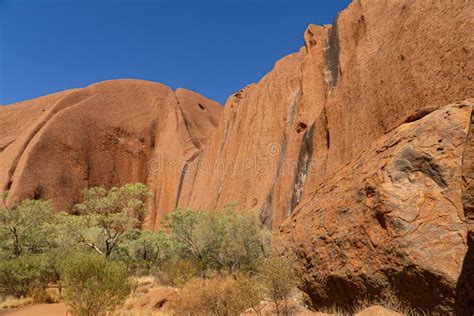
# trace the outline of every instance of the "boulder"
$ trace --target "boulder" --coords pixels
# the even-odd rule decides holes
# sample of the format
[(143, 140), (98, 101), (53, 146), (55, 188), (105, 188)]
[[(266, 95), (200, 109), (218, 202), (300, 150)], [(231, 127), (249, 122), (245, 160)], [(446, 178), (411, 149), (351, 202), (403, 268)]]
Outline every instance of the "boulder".
[(315, 307), (321, 307), (333, 304), (340, 306), (350, 305), (360, 300), (379, 299), (394, 293), (401, 301), (427, 311), (445, 313), (452, 312), (456, 302), (457, 291), (468, 253), (468, 228), (464, 211), (462, 194), (464, 185), (463, 168), (467, 163), (471, 169), (474, 163), (465, 156), (468, 143), (473, 105), (472, 100), (448, 105), (419, 118), (401, 125), (380, 138), (353, 160), (324, 179), (295, 210), (280, 228), (280, 233), (299, 260), (299, 268), (303, 270), (305, 277), (303, 288), (309, 295)]
[(144, 294), (139, 297), (133, 301), (133, 304), (129, 308), (133, 310), (146, 311), (154, 311), (170, 309), (172, 304), (177, 300), (178, 294), (176, 290), (172, 288), (162, 287), (150, 288), (145, 294)]

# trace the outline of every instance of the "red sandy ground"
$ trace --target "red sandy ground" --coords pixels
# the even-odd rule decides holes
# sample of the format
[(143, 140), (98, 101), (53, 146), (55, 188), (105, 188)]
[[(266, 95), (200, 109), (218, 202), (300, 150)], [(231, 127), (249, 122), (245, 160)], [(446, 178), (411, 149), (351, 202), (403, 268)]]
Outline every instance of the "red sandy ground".
[(64, 303), (58, 303), (56, 304), (40, 304), (30, 305), (25, 307), (10, 309), (4, 309), (0, 310), (0, 316), (44, 316), (64, 316), (68, 315), (66, 307)]

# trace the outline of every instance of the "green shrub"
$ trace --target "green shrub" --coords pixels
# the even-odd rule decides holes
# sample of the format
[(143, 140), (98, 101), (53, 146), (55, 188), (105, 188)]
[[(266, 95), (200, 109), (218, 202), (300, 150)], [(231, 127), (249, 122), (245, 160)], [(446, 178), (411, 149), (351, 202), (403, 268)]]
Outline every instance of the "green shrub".
[(169, 236), (162, 231), (154, 232), (142, 230), (135, 230), (130, 232), (124, 237), (124, 242), (119, 246), (117, 258), (120, 259), (124, 259), (148, 263), (149, 266), (154, 265), (158, 266), (173, 256), (173, 247)]
[(168, 217), (168, 226), (171, 231), (171, 237), (178, 255), (182, 257), (191, 257), (203, 263), (207, 268), (212, 269), (234, 271), (238, 270), (253, 271), (257, 269), (257, 262), (267, 254), (268, 250), (270, 234), (259, 222), (257, 217), (249, 213), (238, 213), (232, 208), (227, 208), (223, 210), (210, 212), (196, 212), (189, 210), (176, 210)]
[(197, 212), (190, 210), (178, 209), (167, 215), (165, 225), (171, 233), (171, 239), (173, 244), (175, 255), (182, 258), (189, 257), (193, 257), (199, 260), (201, 259), (201, 249), (198, 248), (197, 242), (196, 229), (202, 222), (203, 212)]
[(102, 256), (94, 254), (75, 253), (65, 259), (61, 266), (61, 278), (64, 289), (66, 303), (74, 314), (80, 316), (94, 316), (103, 315), (108, 311), (113, 310), (122, 305), (126, 296), (130, 293), (131, 287), (125, 264), (118, 262), (108, 261)]
[(24, 297), (30, 294), (31, 291), (46, 288), (49, 281), (54, 278), (54, 269), (48, 257), (41, 255), (30, 255), (17, 258), (2, 260), (0, 262), (0, 293), (4, 295), (11, 295), (17, 297)]
[(8, 193), (3, 193), (3, 205), (0, 209), (0, 257), (7, 258), (18, 257), (22, 255), (43, 253), (55, 247), (54, 238), (55, 232), (55, 218), (49, 203), (41, 200), (25, 200), (18, 204), (7, 206), (6, 201)]

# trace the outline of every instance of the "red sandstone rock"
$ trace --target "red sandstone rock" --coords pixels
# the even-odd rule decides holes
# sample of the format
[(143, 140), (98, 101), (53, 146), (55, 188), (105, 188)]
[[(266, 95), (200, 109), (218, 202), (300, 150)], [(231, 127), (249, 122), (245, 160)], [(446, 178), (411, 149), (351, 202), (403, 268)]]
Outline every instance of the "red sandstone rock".
[[(95, 185), (110, 186), (139, 181), (146, 183), (155, 194), (144, 226), (152, 229), (158, 227), (165, 213), (178, 206), (208, 209), (218, 208), (227, 202), (236, 201), (241, 208), (259, 211), (262, 221), (276, 230), (286, 220), (281, 230), (299, 256), (307, 273), (306, 289), (316, 305), (342, 304), (362, 295), (377, 296), (389, 288), (414, 304), (434, 310), (449, 311), (456, 307), (460, 313), (474, 313), (468, 309), (474, 298), (474, 285), (473, 136), (468, 132), (470, 103), (439, 109), (443, 105), (474, 97), (473, 64), (474, 2), (461, 0), (391, 1), (356, 0), (338, 16), (333, 26), (309, 26), (304, 35), (305, 47), (277, 62), (274, 69), (257, 83), (249, 85), (229, 98), (222, 116), (216, 103), (186, 90), (173, 91), (163, 85), (140, 81), (112, 81), (51, 95), (0, 109), (0, 190), (10, 189), (12, 198), (50, 198), (58, 209), (66, 209), (79, 200), (84, 187)], [(451, 117), (443, 117), (448, 108)]]
[(197, 208), (217, 208), (229, 201), (237, 201), (243, 209), (252, 208), (260, 212), (263, 220), (276, 228), (323, 178), (356, 157), (379, 137), (403, 123), (411, 114), (420, 112), (427, 107), (437, 107), (474, 96), (472, 77), (474, 72), (472, 35), (473, 31), (473, 4), (462, 0), (446, 1), (404, 1), (355, 1), (338, 16), (334, 26), (309, 26), (304, 35), (306, 47), (298, 53), (285, 57), (275, 65), (274, 69), (256, 84), (252, 84), (228, 99), (223, 117), (209, 145), (190, 166), (184, 182), (184, 190), (179, 201), (179, 206)]
[(176, 290), (172, 288), (162, 287), (150, 288), (145, 294), (138, 297), (132, 304), (131, 309), (135, 310), (146, 311), (150, 312), (151, 311), (161, 310), (162, 311), (170, 308), (170, 305), (177, 300), (178, 294)]
[(329, 302), (342, 306), (368, 298), (380, 298), (389, 290), (393, 291), (400, 299), (425, 310), (443, 312), (452, 312), (456, 302), (456, 290), (468, 248), (467, 237), (468, 233), (461, 194), (464, 180), (462, 170), (473, 108), (473, 102), (465, 101), (441, 108), (416, 121), (403, 124), (380, 138), (356, 158), (327, 178), (309, 194), (309, 198), (302, 202), (280, 228), (281, 233), (299, 257), (300, 268), (305, 272), (305, 287), (315, 306), (328, 306)]
[(0, 143), (2, 147), (0, 154), (0, 183), (2, 191), (10, 189), (11, 199), (38, 198), (51, 200), (57, 210), (67, 210), (82, 198), (82, 191), (87, 187), (101, 185), (108, 187), (133, 182), (145, 182), (155, 194), (155, 199), (149, 203), (153, 211), (147, 216), (147, 223), (153, 226), (156, 218), (160, 218), (164, 212), (175, 209), (181, 175), (181, 166), (169, 164), (164, 168), (161, 162), (180, 157), (190, 157), (196, 154), (206, 142), (218, 120), (221, 108), (218, 104), (190, 91), (178, 89), (176, 93), (164, 85), (138, 80), (115, 80), (92, 85), (83, 89), (72, 90), (12, 105), (1, 109), (0, 114), (1, 122)]

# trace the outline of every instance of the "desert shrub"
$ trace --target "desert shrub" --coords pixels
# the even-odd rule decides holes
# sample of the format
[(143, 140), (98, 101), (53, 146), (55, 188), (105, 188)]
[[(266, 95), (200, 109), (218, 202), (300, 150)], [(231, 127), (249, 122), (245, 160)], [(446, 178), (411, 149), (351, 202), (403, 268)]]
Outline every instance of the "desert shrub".
[(24, 297), (28, 295), (42, 291), (46, 288), (48, 283), (54, 277), (54, 270), (49, 259), (43, 255), (27, 255), (16, 258), (3, 260), (0, 261), (0, 293), (17, 297)]
[(241, 302), (241, 304), (247, 308), (251, 308), (257, 315), (261, 315), (262, 303), (265, 299), (265, 289), (260, 279), (255, 276), (248, 273), (239, 273), (235, 275), (238, 296)]
[(182, 286), (190, 280), (196, 277), (200, 276), (204, 276), (205, 272), (205, 266), (199, 261), (193, 258), (178, 258), (176, 257), (172, 259), (165, 262), (160, 266), (155, 274), (161, 284), (170, 285), (179, 287)]
[(61, 278), (64, 288), (66, 303), (74, 314), (80, 316), (84, 315), (91, 316), (103, 315), (108, 311), (114, 310), (121, 305), (131, 289), (131, 285), (129, 281), (125, 264), (118, 262), (106, 260), (103, 256), (95, 254), (76, 253), (66, 258), (61, 266)]
[(0, 257), (7, 258), (18, 257), (25, 254), (34, 254), (43, 253), (55, 247), (54, 239), (55, 229), (55, 219), (50, 204), (44, 201), (38, 200), (25, 200), (18, 204), (14, 204), (9, 207), (6, 202), (8, 193), (4, 193), (2, 197), (3, 204), (0, 208)]
[(209, 269), (234, 271), (239, 270), (254, 271), (257, 267), (257, 262), (267, 254), (270, 234), (260, 223), (257, 217), (250, 213), (238, 213), (232, 208), (225, 208), (224, 210), (209, 212), (196, 212), (189, 210), (177, 210), (171, 213), (168, 219), (168, 226), (171, 231), (171, 237), (178, 255), (182, 257), (192, 257), (202, 262)]
[(154, 232), (146, 231), (137, 229), (127, 233), (122, 244), (118, 246), (116, 257), (118, 259), (124, 260), (130, 264), (137, 266), (147, 272), (151, 266), (159, 266), (169, 259), (173, 256), (173, 247), (169, 236), (162, 231)]
[(217, 275), (207, 279), (201, 278), (195, 278), (190, 281), (180, 290), (178, 299), (172, 307), (177, 315), (220, 315), (224, 316), (231, 315), (240, 315), (247, 308), (241, 299), (237, 281), (234, 276), (223, 276)]
[(202, 222), (203, 212), (197, 212), (190, 210), (178, 209), (167, 215), (165, 225), (171, 233), (171, 239), (173, 243), (175, 254), (181, 258), (192, 257), (197, 258), (199, 261), (201, 258), (201, 249), (197, 246), (196, 228)]
[(273, 302), (275, 306), (275, 311), (277, 315), (289, 315), (291, 311), (289, 303), (291, 295), (298, 285), (300, 280), (295, 270), (295, 260), (291, 257), (281, 256), (273, 252), (269, 257), (263, 260), (260, 270), (262, 280), (268, 296)]
[(74, 206), (74, 210), (78, 215), (62, 214), (60, 222), (62, 229), (66, 233), (58, 235), (60, 239), (59, 243), (67, 248), (76, 246), (88, 248), (108, 258), (126, 238), (126, 234), (131, 231), (140, 227), (146, 209), (146, 205), (145, 201), (150, 194), (144, 184), (137, 183), (135, 184), (128, 184), (119, 188), (115, 187), (109, 190), (102, 187), (95, 187), (85, 191), (83, 203), (78, 204)]

